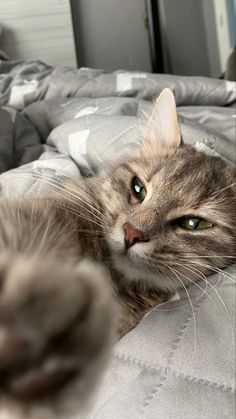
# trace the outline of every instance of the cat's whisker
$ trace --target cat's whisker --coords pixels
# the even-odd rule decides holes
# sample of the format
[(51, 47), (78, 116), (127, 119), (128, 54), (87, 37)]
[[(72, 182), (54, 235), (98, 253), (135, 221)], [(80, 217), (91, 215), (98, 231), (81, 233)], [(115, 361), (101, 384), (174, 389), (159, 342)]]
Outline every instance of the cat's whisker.
[[(54, 188), (59, 190), (61, 192), (55, 191), (55, 192), (58, 196), (68, 200), (70, 202), (76, 205), (76, 206), (80, 206), (80, 203), (74, 200), (67, 196), (65, 196), (65, 190), (63, 187), (56, 184), (40, 177), (40, 180), (47, 184), (54, 187)], [(93, 213), (87, 209), (85, 210), (94, 217), (91, 219), (87, 218), (88, 221), (90, 221), (102, 228), (104, 226), (100, 223), (100, 219)], [(25, 178), (37, 180), (39, 179), (38, 177), (34, 177), (31, 175), (22, 175), (21, 173), (20, 177)], [(80, 197), (77, 197), (78, 200), (85, 204), (85, 201), (82, 201)], [(85, 215), (79, 215), (85, 219), (86, 219), (84, 216)], [(64, 195), (63, 193), (64, 191)]]
[[(215, 256), (195, 256), (191, 257), (192, 256), (187, 257), (185, 256), (181, 259), (185, 262), (191, 262), (191, 263), (196, 265), (201, 266), (208, 269), (213, 272), (219, 273), (226, 277), (234, 282), (235, 282), (235, 275), (233, 275), (223, 269), (218, 268), (208, 263), (203, 263), (200, 259), (204, 258), (208, 259), (214, 257)], [(229, 256), (223, 255), (224, 258), (232, 259), (233, 260), (229, 262), (234, 262), (236, 258), (235, 256)], [(216, 256), (215, 257), (219, 258), (223, 257), (221, 256)], [(193, 260), (191, 260), (195, 258), (197, 259), (197, 261)]]
[[(200, 274), (204, 277), (203, 279), (208, 285), (209, 286), (213, 285), (208, 281), (206, 276), (199, 270), (191, 265), (187, 264), (189, 265), (184, 264), (186, 265), (182, 265), (187, 269), (187, 265), (189, 267), (190, 265), (191, 269), (189, 268), (192, 272), (192, 269), (198, 271), (196, 272), (202, 273)], [(220, 281), (220, 277), (218, 281), (218, 282)], [(228, 315), (228, 311), (227, 309), (227, 313)], [(197, 283), (194, 284), (197, 285)], [(225, 308), (225, 303), (224, 306)]]
[[(164, 266), (170, 270), (175, 276), (180, 283), (182, 288), (184, 289), (189, 301), (191, 309), (193, 315), (194, 331), (194, 353), (196, 353), (197, 339), (197, 330), (196, 317), (192, 301), (189, 293), (186, 287), (183, 282), (179, 277), (178, 273), (181, 273), (173, 268), (167, 264), (164, 264)], [(175, 311), (181, 308), (182, 308), (186, 307), (186, 303), (185, 305), (179, 306), (178, 307), (173, 309), (173, 311)], [(156, 265), (152, 265), (154, 269), (158, 272), (159, 272), (159, 270)], [(206, 290), (204, 290), (199, 286), (200, 287), (202, 291), (204, 291), (202, 295), (204, 294)], [(172, 311), (172, 309), (168, 309), (168, 311)], [(201, 297), (200, 295), (199, 299)]]
[(229, 320), (231, 326), (232, 344), (233, 346), (235, 337), (234, 327), (231, 316), (230, 315), (229, 311), (223, 299), (215, 287), (206, 279), (207, 282), (209, 287), (213, 289), (213, 290), (216, 294), (220, 301), (223, 306)]
[(225, 272), (225, 271), (209, 264), (206, 264), (201, 262), (195, 261), (191, 261), (191, 265), (192, 264), (196, 265), (201, 266), (208, 269), (213, 272), (218, 273), (220, 274), (234, 283), (236, 283), (235, 276), (236, 275), (232, 275), (228, 272)]
[(165, 304), (169, 302), (168, 301), (163, 303), (160, 304), (160, 306), (159, 304), (155, 310), (162, 312), (168, 312), (177, 311), (188, 306), (189, 305), (188, 303), (174, 308), (163, 309), (159, 309), (159, 307), (160, 307)]
[[(68, 183), (69, 181), (69, 186), (67, 182), (63, 182), (63, 186), (68, 190), (69, 190), (73, 192), (77, 195), (79, 192), (77, 185), (78, 186), (79, 183), (79, 189), (80, 189), (86, 193), (89, 197), (93, 199), (94, 198), (93, 195), (89, 189), (84, 187), (82, 183), (80, 181), (76, 180), (72, 180), (67, 178)], [(97, 209), (101, 209), (100, 208), (97, 202), (93, 204), (96, 205)], [(93, 183), (96, 183), (96, 177), (93, 178)], [(72, 188), (72, 185), (75, 185), (75, 188)], [(100, 180), (101, 182), (101, 179)]]
[(211, 255), (205, 256), (207, 255), (194, 255), (188, 254), (190, 255), (184, 254), (184, 256), (182, 257), (191, 258), (189, 259), (196, 258), (198, 259), (203, 258), (220, 258), (222, 257), (227, 258), (236, 259), (236, 256), (232, 256), (223, 254)]
[[(194, 267), (190, 264), (186, 264), (186, 261), (184, 261), (183, 265), (179, 265), (182, 266), (185, 268), (188, 267), (191, 272), (196, 274), (195, 275), (199, 278), (205, 281), (206, 279), (206, 277), (204, 273), (195, 267)], [(195, 273), (196, 271), (197, 273), (197, 274)]]
[[(79, 186), (79, 188), (83, 190), (87, 194), (85, 195), (84, 195), (80, 193), (79, 193), (77, 189), (68, 188), (68, 184), (62, 185), (67, 193), (68, 189), (73, 191), (75, 195), (75, 198), (80, 199), (80, 196), (86, 200), (81, 202), (85, 203), (84, 202), (91, 208), (93, 217), (94, 217), (99, 221), (101, 221), (102, 209), (96, 202), (94, 204), (94, 200), (92, 194), (89, 190), (82, 187), (80, 183)], [(90, 204), (87, 200), (88, 197), (86, 196), (87, 195), (93, 199), (93, 205)], [(99, 183), (98, 181), (97, 183), (99, 187), (101, 184), (101, 179)], [(95, 182), (95, 177), (93, 180), (94, 184)], [(93, 211), (97, 211), (95, 215)], [(107, 220), (103, 220), (104, 224), (106, 221)], [(86, 209), (87, 211), (89, 210), (87, 209)]]
[[(176, 311), (182, 308), (184, 308), (189, 304), (185, 304), (174, 308), (162, 309), (159, 310), (159, 305), (157, 308), (158, 311), (164, 311), (162, 312), (168, 311), (166, 312), (172, 311)], [(165, 279), (162, 274), (159, 268), (154, 264), (152, 264), (150, 263), (154, 270), (158, 272), (164, 280), (166, 280)], [(198, 301), (206, 292), (207, 287), (206, 285), (205, 291), (202, 287), (198, 286), (203, 292), (202, 293), (197, 299)], [(162, 304), (160, 304), (160, 306), (164, 304), (166, 304), (164, 303)]]
[(173, 268), (168, 265), (165, 266), (170, 269), (172, 272), (177, 278), (183, 288), (184, 289), (189, 300), (190, 306), (192, 311), (194, 327), (194, 354), (196, 353), (197, 345), (197, 329), (196, 316), (191, 298), (187, 288), (184, 284), (184, 283), (180, 278), (178, 274), (179, 272), (177, 271)]
[[(98, 215), (99, 216), (101, 216), (101, 210), (98, 210), (98, 206), (95, 203), (93, 207), (87, 200), (87, 196), (80, 193), (77, 189), (73, 188), (72, 188), (66, 184), (64, 185), (61, 186), (63, 187), (65, 192), (68, 192), (70, 196), (74, 197), (76, 199), (80, 199), (81, 197), (85, 200), (81, 202), (85, 203), (92, 211), (93, 211), (93, 216), (97, 218)], [(86, 194), (92, 197), (89, 192), (81, 187), (80, 189), (84, 190)], [(96, 211), (97, 215), (95, 213), (94, 215), (94, 211)]]
[(80, 217), (80, 215), (79, 211), (77, 211), (73, 209), (70, 207), (68, 207), (64, 205), (59, 205), (53, 202), (53, 204), (52, 205), (63, 210), (65, 210), (70, 213), (78, 217), (79, 215)]
[(213, 201), (212, 202), (214, 203), (214, 207), (215, 206), (225, 205), (225, 203), (229, 204), (231, 202), (235, 203), (235, 197), (231, 196), (233, 197), (225, 197), (227, 196), (218, 198), (212, 197), (214, 199), (209, 199), (209, 202)]
[(226, 186), (222, 188), (221, 188), (211, 195), (213, 197), (218, 194), (236, 185), (236, 182), (235, 182), (231, 183), (232, 184)]
[[(105, 237), (105, 235), (103, 230), (98, 230), (97, 227), (95, 232), (95, 230), (77, 229), (75, 230), (78, 232), (82, 232), (88, 234), (92, 234), (92, 233), (97, 237), (102, 236), (99, 238), (104, 239)], [(57, 207), (63, 210), (65, 210), (70, 213), (76, 216), (78, 216), (82, 218), (80, 213), (71, 209), (70, 207), (67, 207), (63, 205), (60, 205), (53, 203), (53, 206)], [(85, 220), (89, 221), (89, 222), (93, 220), (91, 220), (86, 218)], [(98, 236), (96, 234), (97, 232)]]
[[(85, 215), (86, 214), (82, 214), (78, 211), (76, 211), (70, 210), (71, 214), (72, 213), (78, 217), (86, 221), (90, 222), (100, 228), (103, 229), (103, 225), (96, 220), (96, 217), (95, 219)], [(69, 211), (69, 210), (67, 206), (61, 205), (63, 206), (60, 206), (61, 209), (65, 209), (67, 211)], [(59, 197), (64, 198), (64, 196), (58, 192), (55, 192)], [(53, 204), (54, 206), (54, 203)]]
[(159, 267), (155, 265), (149, 260), (149, 263), (154, 270), (159, 274), (164, 281), (166, 280), (163, 276), (162, 271), (161, 273), (160, 267)]
[[(233, 342), (235, 335), (234, 331), (234, 327), (227, 307), (223, 299), (220, 295), (216, 288), (208, 281), (205, 275), (205, 280), (208, 284), (208, 286), (212, 288), (217, 295), (217, 296), (219, 299), (229, 320), (231, 328), (232, 339), (232, 343)], [(220, 281), (220, 278), (219, 279)]]
[[(85, 200), (81, 199), (82, 198), (78, 196), (74, 199), (78, 199), (79, 202), (71, 200), (69, 197), (69, 201), (71, 202), (76, 204), (74, 205), (81, 207), (86, 210), (86, 213), (90, 214), (93, 218), (99, 222), (101, 221), (101, 213), (99, 214), (100, 216), (92, 211), (94, 208), (84, 199)], [(64, 192), (64, 195), (61, 195), (66, 201), (68, 198), (66, 189), (61, 191)], [(87, 205), (90, 209), (91, 207), (91, 210), (87, 208)], [(86, 197), (81, 196), (84, 198)], [(80, 203), (81, 201), (81, 205)]]
[(206, 286), (205, 290), (199, 285), (197, 281), (194, 281), (190, 278), (184, 274), (180, 271), (178, 269), (178, 273), (186, 279), (197, 287), (201, 289), (203, 292), (201, 295), (201, 297), (205, 294), (211, 301), (215, 306), (215, 302), (212, 298), (208, 293), (207, 290), (207, 286), (206, 279), (205, 275), (200, 275), (195, 272), (191, 269), (185, 265), (182, 265), (176, 262), (175, 261), (175, 265), (185, 269), (192, 273), (196, 276), (201, 279), (205, 282)]
[(68, 185), (65, 184), (64, 186), (66, 193), (69, 190), (74, 192), (73, 195), (70, 191), (70, 194), (76, 198), (77, 198), (81, 197), (85, 199), (85, 201), (86, 205), (87, 205), (100, 216), (101, 214), (101, 210), (96, 202), (93, 206), (89, 204), (90, 203), (86, 201), (87, 197), (86, 195), (90, 196), (88, 197), (92, 197), (92, 196), (88, 191), (81, 187), (79, 188), (82, 189), (86, 194), (87, 195), (82, 194), (77, 190), (73, 188), (69, 188)]
[(145, 110), (142, 110), (142, 114), (145, 116), (148, 121), (152, 120), (151, 119), (151, 115), (147, 114)]
[[(198, 285), (198, 286), (202, 291), (202, 292), (196, 299), (196, 301), (200, 300), (204, 295), (208, 295), (206, 296), (210, 297), (208, 293), (206, 293), (207, 285), (206, 283), (205, 289), (204, 289)], [(175, 311), (181, 308), (185, 308), (188, 304), (184, 304), (184, 305), (179, 306), (175, 308), (166, 310), (159, 310), (162, 311)], [(186, 279), (187, 279), (192, 282), (187, 276)], [(193, 283), (196, 285), (196, 284), (194, 281)]]
[[(75, 190), (74, 189), (74, 194), (70, 192), (69, 192), (71, 188), (64, 185), (59, 181), (53, 178), (53, 179), (45, 175), (41, 176), (42, 175), (38, 176), (37, 174), (33, 174), (28, 172), (23, 172), (22, 170), (23, 175), (33, 179), (42, 181), (64, 192), (68, 192), (69, 194), (77, 199), (81, 200), (80, 196), (85, 199), (88, 198), (84, 195)], [(96, 211), (101, 215), (97, 208), (93, 207), (85, 200), (81, 201), (92, 208), (92, 209)], [(72, 203), (79, 204), (75, 202), (71, 200)], [(91, 214), (96, 218), (96, 214)], [(22, 173), (20, 176), (22, 177)]]
[[(217, 296), (219, 300), (222, 305), (225, 312), (228, 318), (230, 325), (231, 329), (232, 341), (232, 343), (235, 336), (234, 332), (234, 328), (230, 314), (226, 305), (223, 299), (220, 295), (216, 288), (208, 281), (206, 276), (204, 274), (204, 280), (207, 286), (213, 289)], [(192, 280), (184, 275), (180, 272), (178, 271), (181, 275), (190, 281), (196, 286), (198, 286), (197, 282), (192, 281)], [(216, 304), (215, 302), (209, 294), (207, 292), (207, 295), (209, 298), (214, 304), (214, 305)], [(187, 269), (187, 268), (185, 265), (184, 267)], [(220, 278), (218, 281), (219, 282)]]
[[(75, 211), (71, 210), (70, 212), (77, 216), (78, 217), (92, 223), (93, 224), (101, 228), (102, 230), (103, 226), (96, 218), (96, 217), (91, 218), (85, 214), (81, 214), (79, 211)], [(65, 198), (65, 196), (59, 192), (54, 192), (61, 198)], [(68, 211), (68, 207), (63, 205), (61, 205), (60, 209), (66, 209), (64, 210)], [(70, 202), (71, 202), (70, 198), (69, 201)], [(68, 199), (67, 197), (66, 199)], [(53, 204), (54, 206), (54, 203)], [(92, 215), (93, 217), (93, 214)]]

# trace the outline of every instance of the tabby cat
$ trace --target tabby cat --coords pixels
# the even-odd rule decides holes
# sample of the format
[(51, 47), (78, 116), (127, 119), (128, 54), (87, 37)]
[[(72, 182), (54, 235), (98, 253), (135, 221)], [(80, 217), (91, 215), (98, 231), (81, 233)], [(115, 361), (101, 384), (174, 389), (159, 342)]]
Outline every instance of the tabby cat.
[(111, 342), (126, 333), (137, 323), (149, 308), (167, 299), (180, 287), (185, 287), (211, 273), (223, 269), (235, 259), (236, 236), (235, 185), (236, 173), (234, 169), (218, 157), (206, 155), (183, 143), (181, 138), (174, 97), (170, 89), (164, 89), (156, 102), (147, 127), (145, 139), (139, 156), (124, 159), (105, 176), (85, 179), (78, 182), (70, 181), (61, 187), (57, 184), (61, 192), (39, 198), (0, 202), (0, 414), (2, 406), (20, 406), (39, 405), (50, 396), (55, 401), (63, 397), (71, 383), (77, 382), (77, 397), (82, 401), (90, 390), (96, 376), (107, 357)]

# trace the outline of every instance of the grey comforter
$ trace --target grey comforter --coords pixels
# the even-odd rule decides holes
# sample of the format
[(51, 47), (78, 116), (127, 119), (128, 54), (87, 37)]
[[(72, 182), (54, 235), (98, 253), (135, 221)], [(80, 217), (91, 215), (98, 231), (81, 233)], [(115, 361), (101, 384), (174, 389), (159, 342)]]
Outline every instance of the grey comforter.
[[(106, 169), (107, 165), (125, 154), (135, 153), (141, 143), (146, 122), (152, 108), (152, 101), (164, 87), (170, 87), (175, 92), (183, 139), (207, 153), (218, 154), (231, 163), (235, 163), (235, 108), (236, 96), (235, 83), (197, 77), (183, 77), (119, 71), (112, 73), (85, 68), (77, 70), (65, 68), (52, 68), (40, 62), (8, 62), (0, 60), (0, 174), (0, 195), (12, 198), (20, 196), (37, 195), (56, 188), (55, 180), (60, 181), (66, 177), (78, 178), (89, 173), (99, 173)], [(189, 290), (194, 306), (189, 304), (185, 294), (176, 295), (176, 300), (151, 312), (136, 329), (123, 338), (116, 346), (113, 359), (97, 396), (97, 403), (85, 419), (105, 419), (234, 418), (234, 401), (235, 381), (234, 354), (232, 334), (232, 324), (235, 312), (235, 297), (233, 284), (235, 272), (235, 266), (223, 275), (216, 275), (211, 278), (206, 292), (200, 292), (199, 286)]]

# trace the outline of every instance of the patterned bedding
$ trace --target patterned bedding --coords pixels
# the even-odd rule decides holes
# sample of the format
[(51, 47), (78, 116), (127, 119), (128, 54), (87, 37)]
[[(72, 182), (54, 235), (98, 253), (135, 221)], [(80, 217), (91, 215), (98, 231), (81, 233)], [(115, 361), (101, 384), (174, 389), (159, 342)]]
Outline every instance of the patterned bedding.
[[(20, 196), (38, 195), (56, 188), (54, 180), (61, 181), (66, 177), (78, 178), (88, 174), (100, 173), (123, 155), (136, 153), (141, 143), (146, 123), (152, 109), (152, 102), (164, 87), (170, 87), (175, 94), (183, 139), (209, 154), (217, 154), (233, 164), (236, 158), (235, 117), (236, 92), (234, 82), (196, 77), (183, 77), (135, 72), (116, 71), (112, 73), (86, 68), (75, 69), (50, 67), (39, 61), (25, 62), (0, 61), (0, 196), (12, 198)], [(223, 274), (217, 274), (209, 279), (210, 285), (203, 283), (189, 289), (193, 304), (189, 304), (186, 294), (180, 292), (173, 301), (153, 310), (139, 325), (116, 345), (113, 358), (98, 392), (97, 401), (85, 419), (107, 419), (234, 418), (235, 365), (232, 329), (235, 316), (235, 296), (234, 291), (235, 265)]]

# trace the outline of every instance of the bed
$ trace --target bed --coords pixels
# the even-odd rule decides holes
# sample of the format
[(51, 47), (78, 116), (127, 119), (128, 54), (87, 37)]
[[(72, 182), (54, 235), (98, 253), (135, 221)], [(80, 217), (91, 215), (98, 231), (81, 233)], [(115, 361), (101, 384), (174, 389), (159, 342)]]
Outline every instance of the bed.
[[(22, 196), (36, 196), (55, 189), (57, 184), (67, 177), (74, 178), (101, 173), (112, 163), (124, 155), (136, 153), (141, 143), (147, 119), (150, 115), (153, 100), (164, 87), (170, 87), (175, 94), (183, 139), (206, 153), (219, 155), (233, 165), (236, 157), (235, 118), (236, 91), (234, 82), (198, 77), (185, 77), (121, 71), (110, 73), (100, 70), (85, 68), (76, 69), (51, 67), (39, 61), (17, 62), (0, 60), (0, 197), (16, 198)], [(137, 327), (116, 344), (111, 361), (96, 395), (96, 399), (85, 419), (109, 419), (234, 418), (235, 367), (234, 336), (233, 332), (235, 315), (235, 265), (222, 273), (211, 276), (207, 288), (204, 282), (189, 288), (192, 307), (185, 293), (180, 291), (171, 301), (152, 310)], [(72, 419), (84, 419), (78, 414)]]

